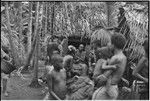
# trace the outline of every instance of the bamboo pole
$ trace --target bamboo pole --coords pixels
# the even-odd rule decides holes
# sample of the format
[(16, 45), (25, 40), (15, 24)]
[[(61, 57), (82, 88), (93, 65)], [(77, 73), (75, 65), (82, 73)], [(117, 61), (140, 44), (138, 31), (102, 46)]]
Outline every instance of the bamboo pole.
[(47, 2), (45, 2), (46, 10), (46, 15), (45, 13), (46, 18), (45, 27), (45, 34), (47, 34), (47, 24), (48, 20), (47, 16), (48, 6)]

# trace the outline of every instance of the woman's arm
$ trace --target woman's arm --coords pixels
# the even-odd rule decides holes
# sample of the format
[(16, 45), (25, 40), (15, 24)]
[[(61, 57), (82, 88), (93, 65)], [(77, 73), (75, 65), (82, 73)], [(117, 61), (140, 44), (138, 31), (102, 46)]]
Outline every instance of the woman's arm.
[(139, 70), (140, 72), (143, 67), (143, 64), (145, 60), (143, 57), (139, 62), (137, 66), (133, 71), (132, 75), (147, 83), (148, 82), (148, 78), (146, 78), (140, 75), (139, 72)]
[(102, 66), (102, 69), (116, 69), (116, 65), (107, 65), (107, 62), (104, 62)]

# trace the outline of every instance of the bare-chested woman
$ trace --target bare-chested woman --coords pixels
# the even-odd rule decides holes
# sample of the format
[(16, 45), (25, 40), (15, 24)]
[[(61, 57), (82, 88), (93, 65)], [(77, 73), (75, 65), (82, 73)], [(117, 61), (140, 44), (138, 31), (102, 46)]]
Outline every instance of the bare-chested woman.
[[(118, 84), (121, 79), (123, 74), (125, 70), (126, 62), (126, 57), (123, 53), (122, 50), (125, 44), (125, 37), (123, 35), (119, 34), (115, 33), (117, 34), (112, 35), (111, 40), (112, 44), (114, 48), (114, 56), (112, 56), (112, 57), (108, 63), (108, 65), (106, 65), (106, 62), (102, 67), (102, 69), (105, 70), (113, 70), (111, 74), (108, 78), (108, 79), (105, 77), (107, 79), (107, 84), (102, 86), (94, 92), (93, 97), (92, 99), (95, 100), (102, 100), (117, 99), (118, 95)], [(103, 75), (99, 75), (98, 78), (101, 76), (104, 76), (102, 77), (106, 76), (102, 74)]]
[(61, 100), (65, 99), (66, 95), (66, 72), (64, 68), (63, 70), (63, 59), (60, 55), (56, 54), (52, 56), (52, 58), (51, 62), (54, 67), (54, 69), (48, 73), (47, 77), (47, 81), (50, 95), (49, 98), (49, 99), (54, 100)]

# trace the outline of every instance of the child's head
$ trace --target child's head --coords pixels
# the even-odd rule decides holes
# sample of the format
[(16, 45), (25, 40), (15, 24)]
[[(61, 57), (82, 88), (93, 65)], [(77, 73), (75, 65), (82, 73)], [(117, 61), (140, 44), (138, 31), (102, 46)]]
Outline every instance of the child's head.
[(125, 36), (119, 33), (114, 33), (111, 37), (111, 44), (115, 47), (113, 48), (121, 49), (121, 51), (124, 47), (126, 43), (126, 39)]
[(54, 67), (54, 69), (59, 70), (63, 68), (63, 58), (58, 54), (54, 54), (51, 59), (51, 62)]

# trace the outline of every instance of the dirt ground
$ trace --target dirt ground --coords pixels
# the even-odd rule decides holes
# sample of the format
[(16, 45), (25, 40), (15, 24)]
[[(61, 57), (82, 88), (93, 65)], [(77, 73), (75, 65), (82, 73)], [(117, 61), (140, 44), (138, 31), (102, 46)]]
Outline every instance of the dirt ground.
[[(26, 79), (25, 80), (15, 74), (16, 75), (11, 76), (8, 82), (8, 92), (9, 96), (7, 97), (4, 96), (1, 90), (1, 100), (42, 100), (45, 96), (46, 94), (41, 91), (44, 89), (44, 86), (40, 87), (42, 88), (32, 88), (28, 86), (31, 82), (33, 73), (29, 73), (31, 74), (24, 74), (25, 78), (28, 78)], [(39, 69), (39, 76), (42, 75), (42, 69), (45, 69), (42, 67), (40, 68)]]

